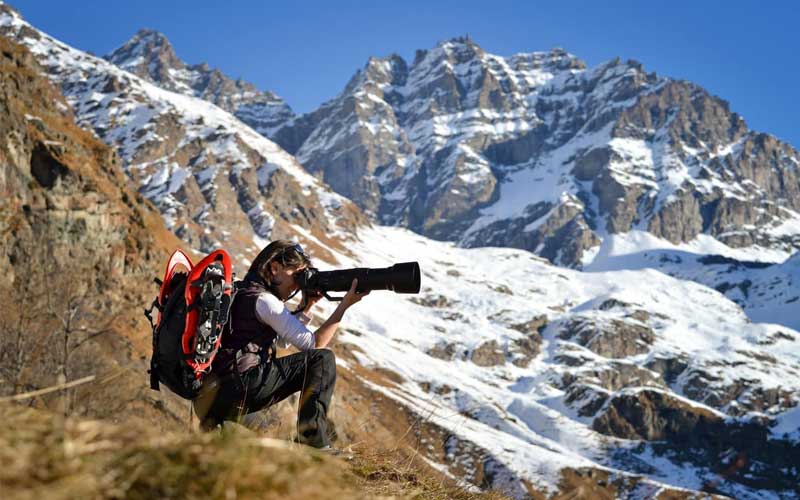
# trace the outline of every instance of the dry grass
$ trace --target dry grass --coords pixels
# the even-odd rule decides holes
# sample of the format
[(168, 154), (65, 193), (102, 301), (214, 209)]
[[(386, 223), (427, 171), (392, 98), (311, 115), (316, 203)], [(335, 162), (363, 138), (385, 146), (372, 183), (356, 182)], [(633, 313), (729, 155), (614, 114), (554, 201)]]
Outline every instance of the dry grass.
[(432, 473), (429, 468), (420, 466), (414, 458), (408, 459), (390, 451), (374, 449), (355, 454), (351, 460), (351, 470), (358, 476), (362, 491), (372, 498), (379, 497), (398, 496), (402, 498), (476, 500), (499, 500), (509, 498), (498, 492), (475, 492), (443, 476)]
[(0, 403), (0, 464), (0, 488), (4, 499), (130, 498), (135, 499), (168, 498), (216, 499), (295, 498), (364, 498), (487, 499), (504, 498), (495, 494), (476, 494), (452, 485), (424, 470), (413, 467), (401, 458), (375, 451), (348, 459), (332, 457), (302, 446), (258, 436), (235, 426), (223, 433), (160, 432), (148, 426), (131, 421), (114, 425), (100, 421), (73, 419), (15, 404)]
[(228, 432), (221, 434), (161, 433), (137, 424), (112, 425), (98, 421), (67, 419), (18, 405), (4, 404), (0, 406), (0, 417), (4, 423), (0, 430), (0, 489), (6, 499), (46, 498), (50, 499), (95, 498), (223, 498), (227, 499), (270, 498), (319, 498), (323, 497), (362, 498), (355, 476), (348, 471), (345, 463), (297, 445), (256, 437), (248, 433)]

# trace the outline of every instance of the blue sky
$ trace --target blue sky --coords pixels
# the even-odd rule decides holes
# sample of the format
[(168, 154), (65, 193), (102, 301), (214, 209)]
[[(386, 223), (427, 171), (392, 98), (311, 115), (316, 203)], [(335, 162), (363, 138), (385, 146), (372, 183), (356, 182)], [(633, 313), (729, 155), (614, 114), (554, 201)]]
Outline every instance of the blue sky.
[(456, 1), (319, 1), (289, 2), (245, 1), (215, 2), (171, 0), (109, 1), (86, 0), (79, 2), (19, 0), (10, 2), (32, 24), (71, 45), (100, 55), (110, 52), (144, 26), (166, 33), (180, 58), (189, 63), (207, 62), (233, 77), (240, 77), (283, 97), (297, 112), (309, 111), (337, 94), (371, 55), (384, 56), (394, 52), (411, 61), (416, 49), (430, 48), (439, 41), (466, 34), (487, 51), (501, 55), (563, 47), (593, 66), (617, 56), (641, 61), (647, 70), (666, 76), (691, 80), (730, 102), (733, 110), (742, 114), (752, 129), (768, 132), (800, 148), (800, 101), (798, 97), (800, 4), (796, 2), (714, 1), (618, 1), (614, 2)]

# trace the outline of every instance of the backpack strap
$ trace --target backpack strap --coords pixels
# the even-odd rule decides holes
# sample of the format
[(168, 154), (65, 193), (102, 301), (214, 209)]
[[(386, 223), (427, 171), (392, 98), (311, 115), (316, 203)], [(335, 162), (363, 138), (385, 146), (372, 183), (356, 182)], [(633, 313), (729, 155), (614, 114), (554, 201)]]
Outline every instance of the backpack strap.
[(147, 371), (150, 377), (150, 385), (151, 389), (158, 391), (160, 390), (159, 384), (158, 363), (158, 325), (154, 324), (152, 313), (153, 309), (157, 309), (159, 312), (163, 312), (163, 307), (158, 303), (158, 296), (151, 304), (150, 308), (144, 310), (144, 314), (151, 326), (152, 332), (152, 345), (153, 351), (151, 356), (150, 367)]

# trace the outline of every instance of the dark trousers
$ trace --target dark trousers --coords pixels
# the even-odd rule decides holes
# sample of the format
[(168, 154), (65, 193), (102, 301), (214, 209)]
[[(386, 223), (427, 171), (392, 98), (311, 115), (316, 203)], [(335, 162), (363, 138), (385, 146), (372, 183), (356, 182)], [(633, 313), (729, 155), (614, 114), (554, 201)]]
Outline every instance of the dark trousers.
[(236, 375), (223, 378), (214, 396), (205, 420), (205, 426), (226, 420), (234, 420), (247, 413), (251, 413), (265, 408), (277, 403), (299, 391), (300, 395), (297, 424), (298, 425), (298, 442), (319, 448), (329, 445), (327, 414), (335, 385), (336, 375), (336, 367), (334, 353), (327, 349), (314, 349), (282, 357), (259, 365), (242, 374), (240, 381)]

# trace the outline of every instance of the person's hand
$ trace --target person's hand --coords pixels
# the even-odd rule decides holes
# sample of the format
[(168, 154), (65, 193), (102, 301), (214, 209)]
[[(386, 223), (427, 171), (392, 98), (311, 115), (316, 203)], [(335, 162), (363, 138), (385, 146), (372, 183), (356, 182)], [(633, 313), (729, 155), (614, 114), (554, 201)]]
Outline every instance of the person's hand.
[(361, 300), (365, 296), (369, 294), (369, 291), (363, 292), (357, 292), (358, 279), (354, 279), (349, 290), (343, 298), (342, 303), (346, 309), (350, 307)]
[(317, 303), (320, 299), (324, 297), (321, 291), (313, 290), (306, 294), (306, 289), (302, 291), (301, 307), (302, 311), (306, 313), (311, 309), (313, 305)]

